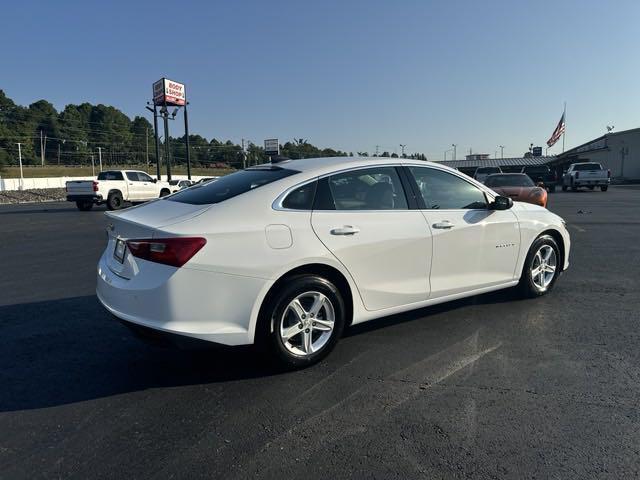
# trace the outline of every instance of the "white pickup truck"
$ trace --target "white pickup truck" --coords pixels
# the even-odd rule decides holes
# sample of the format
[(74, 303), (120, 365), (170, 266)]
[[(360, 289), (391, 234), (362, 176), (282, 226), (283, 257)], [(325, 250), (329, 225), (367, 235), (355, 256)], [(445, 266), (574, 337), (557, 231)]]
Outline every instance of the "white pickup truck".
[(600, 164), (595, 162), (584, 162), (571, 164), (568, 170), (564, 173), (563, 177), (562, 190), (565, 191), (569, 188), (573, 191), (577, 191), (579, 187), (587, 187), (592, 190), (597, 186), (603, 191), (607, 191), (610, 181), (610, 170), (604, 170)]
[(73, 181), (66, 182), (66, 195), (67, 201), (75, 202), (80, 211), (90, 211), (94, 204), (98, 205), (106, 203), (108, 210), (117, 210), (123, 207), (125, 201), (133, 203), (142, 202), (168, 195), (172, 192), (168, 183), (154, 179), (145, 172), (133, 170), (111, 170), (98, 173), (97, 180)]

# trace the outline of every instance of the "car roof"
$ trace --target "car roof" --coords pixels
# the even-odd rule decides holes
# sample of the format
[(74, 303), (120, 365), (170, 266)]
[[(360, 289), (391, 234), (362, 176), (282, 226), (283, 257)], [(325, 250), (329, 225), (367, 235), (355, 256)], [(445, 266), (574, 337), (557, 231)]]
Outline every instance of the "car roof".
[(277, 162), (258, 165), (250, 168), (259, 168), (280, 167), (299, 171), (307, 174), (322, 175), (328, 173), (354, 168), (370, 166), (393, 165), (405, 165), (426, 166), (435, 167), (460, 174), (458, 171), (450, 167), (434, 162), (402, 158), (382, 157), (315, 157), (317, 158), (295, 159), (291, 159)]

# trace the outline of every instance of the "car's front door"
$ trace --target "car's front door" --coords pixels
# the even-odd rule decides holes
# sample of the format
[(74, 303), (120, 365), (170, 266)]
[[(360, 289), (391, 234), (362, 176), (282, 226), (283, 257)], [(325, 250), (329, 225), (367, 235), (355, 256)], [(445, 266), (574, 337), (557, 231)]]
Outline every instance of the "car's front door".
[(376, 310), (409, 304), (426, 300), (429, 295), (428, 273), (431, 260), (431, 242), (430, 233), (420, 210), (409, 210), (406, 196), (396, 167), (382, 166), (349, 170), (319, 180), (311, 219), (314, 232), (333, 255), (347, 268), (354, 280), (367, 310)]
[(152, 178), (147, 174), (143, 172), (137, 172), (139, 180), (142, 193), (142, 198), (147, 200), (159, 197), (158, 189)]
[(444, 170), (431, 167), (409, 166), (407, 168), (424, 203), (422, 211), (431, 229), (433, 237), (433, 258), (430, 275), (431, 297), (435, 298), (509, 282), (513, 280), (520, 247), (520, 234), (516, 216), (509, 210), (490, 210), (485, 192), (461, 176)]

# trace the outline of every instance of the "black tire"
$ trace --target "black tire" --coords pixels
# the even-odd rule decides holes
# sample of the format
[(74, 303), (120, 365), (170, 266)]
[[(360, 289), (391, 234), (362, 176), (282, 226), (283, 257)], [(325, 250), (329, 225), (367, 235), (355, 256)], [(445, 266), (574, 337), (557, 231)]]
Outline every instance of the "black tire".
[(556, 186), (554, 185), (551, 186), (550, 185), (548, 190), (550, 193), (554, 193), (556, 189)]
[(563, 184), (562, 187), (562, 191), (565, 192), (567, 191), (567, 186)]
[(78, 210), (83, 211), (90, 211), (93, 207), (93, 202), (89, 201), (77, 201), (76, 204)]
[(601, 185), (601, 190), (602, 192), (606, 192), (608, 190), (608, 186), (607, 185), (603, 185), (602, 187)]
[(118, 191), (112, 192), (108, 195), (107, 202), (106, 201), (108, 210), (120, 210), (123, 206), (123, 200), (122, 193)]
[[(521, 293), (525, 297), (530, 298), (542, 296), (551, 291), (562, 269), (560, 250), (559, 246), (553, 237), (549, 235), (544, 235), (537, 238), (532, 244), (526, 257), (518, 287)], [(553, 251), (555, 255), (555, 270), (552, 277), (548, 279), (549, 283), (545, 287), (541, 287), (539, 282), (534, 281), (532, 273), (532, 269), (537, 266), (538, 262), (536, 258), (537, 254), (543, 247), (550, 247)]]
[(166, 196), (170, 194), (170, 191), (167, 189), (162, 189), (160, 192), (160, 198)]
[[(335, 346), (342, 334), (345, 323), (345, 309), (343, 297), (338, 289), (328, 279), (315, 275), (305, 274), (290, 276), (263, 310), (260, 324), (262, 329), (261, 335), (271, 351), (278, 360), (288, 368), (303, 368), (318, 362), (327, 356)], [(310, 312), (311, 303), (306, 300), (308, 295), (309, 301), (313, 301), (313, 296), (319, 292), (331, 305), (327, 307), (321, 307), (317, 314), (317, 320), (325, 320), (330, 318), (332, 311), (334, 319), (332, 329), (325, 338), (321, 338), (325, 333), (312, 327), (316, 325)], [(296, 298), (300, 298), (300, 302), (305, 309), (306, 317), (303, 321), (288, 307)], [(307, 354), (302, 352), (306, 332), (312, 343), (318, 342), (320, 346), (317, 351)], [(285, 342), (281, 333), (282, 329), (295, 327), (300, 329), (300, 334), (294, 333), (290, 342)], [(295, 347), (300, 342), (300, 354), (294, 353), (291, 349)]]

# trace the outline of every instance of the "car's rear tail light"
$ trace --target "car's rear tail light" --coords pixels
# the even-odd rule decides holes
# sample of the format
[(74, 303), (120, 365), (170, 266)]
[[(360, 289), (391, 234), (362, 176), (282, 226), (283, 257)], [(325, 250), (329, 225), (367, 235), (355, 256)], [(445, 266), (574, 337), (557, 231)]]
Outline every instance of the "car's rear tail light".
[(127, 246), (132, 255), (139, 258), (153, 262), (164, 264), (176, 267), (181, 267), (197, 253), (206, 243), (206, 239), (199, 237), (172, 237), (174, 238), (154, 239), (132, 239), (127, 241)]
[(576, 171), (575, 175), (575, 179), (578, 179), (579, 177), (579, 171)]
[(607, 170), (607, 177), (610, 178), (611, 176), (611, 171), (609, 170)]
[(93, 190), (94, 192), (98, 192), (98, 183), (97, 181), (93, 181)]

